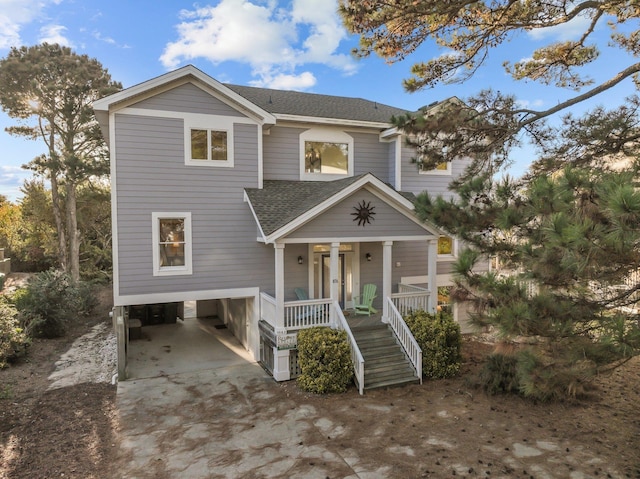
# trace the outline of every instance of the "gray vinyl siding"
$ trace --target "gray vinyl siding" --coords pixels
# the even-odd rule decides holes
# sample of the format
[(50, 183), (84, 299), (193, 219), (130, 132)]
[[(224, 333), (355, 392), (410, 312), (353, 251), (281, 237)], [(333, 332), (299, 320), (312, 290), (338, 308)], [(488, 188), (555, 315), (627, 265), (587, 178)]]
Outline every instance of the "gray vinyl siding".
[(388, 155), (388, 143), (379, 141), (379, 133), (362, 133), (348, 132), (354, 139), (354, 175), (358, 175), (366, 173), (371, 173), (379, 179), (385, 182), (389, 182)]
[(396, 176), (395, 153), (397, 145), (396, 141), (392, 141), (387, 144), (388, 148), (387, 153), (387, 157), (388, 177), (388, 181), (395, 189), (396, 185)]
[(415, 156), (414, 149), (403, 145), (402, 150), (401, 168), (402, 176), (402, 190), (416, 194), (426, 191), (433, 196), (441, 195), (448, 200), (452, 196), (452, 192), (448, 188), (451, 181), (460, 176), (471, 161), (462, 159), (453, 161), (451, 169), (451, 175), (436, 175), (420, 174), (416, 165), (410, 160)]
[[(257, 187), (258, 125), (234, 124), (234, 168), (224, 168), (189, 166), (184, 165), (183, 121), (179, 119), (116, 115), (116, 169), (119, 287), (121, 296), (129, 295), (251, 287), (273, 289), (273, 248), (257, 243), (255, 223), (247, 204), (243, 202), (243, 187)], [(192, 212), (193, 275), (153, 277), (152, 246), (152, 212)]]
[(191, 83), (187, 83), (176, 87), (172, 89), (136, 103), (131, 107), (154, 110), (172, 111), (186, 113), (208, 114), (222, 116), (241, 117), (246, 116), (225, 103), (217, 99)]
[[(309, 265), (308, 248), (307, 244), (287, 244), (284, 251), (285, 254), (284, 275), (285, 301), (293, 300), (297, 300), (294, 289), (299, 287), (304, 288), (309, 293), (308, 289), (309, 277)], [(298, 264), (297, 260), (298, 256), (303, 256), (303, 264)]]
[(302, 128), (292, 128), (275, 126), (270, 129), (269, 134), (263, 136), (263, 151), (264, 179), (269, 180), (281, 180), (298, 181), (300, 178), (300, 144), (299, 135), (306, 130)]
[[(389, 236), (424, 235), (428, 234), (423, 228), (399, 212), (371, 193), (363, 189), (358, 191), (346, 198), (288, 236), (294, 238), (315, 238), (356, 237)], [(354, 207), (363, 201), (374, 207), (375, 216), (371, 223), (359, 227), (352, 214), (356, 211)]]
[[(377, 297), (373, 302), (374, 307), (381, 310), (383, 305), (383, 283), (383, 251), (381, 242), (364, 242), (360, 244), (360, 291), (354, 291), (354, 296), (358, 296), (362, 294), (362, 289), (365, 284), (375, 284), (377, 288)], [(372, 261), (366, 261), (366, 253), (371, 253)]]

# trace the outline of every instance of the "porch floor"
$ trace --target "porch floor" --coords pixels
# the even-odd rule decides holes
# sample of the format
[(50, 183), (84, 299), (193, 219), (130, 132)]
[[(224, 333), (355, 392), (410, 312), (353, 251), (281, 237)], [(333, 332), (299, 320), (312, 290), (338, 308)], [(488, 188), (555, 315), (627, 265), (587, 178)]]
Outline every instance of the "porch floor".
[(382, 323), (382, 311), (377, 311), (379, 312), (371, 315), (372, 316), (362, 315), (356, 315), (354, 310), (345, 310), (344, 313), (345, 317), (350, 328), (354, 328), (370, 326), (377, 325)]

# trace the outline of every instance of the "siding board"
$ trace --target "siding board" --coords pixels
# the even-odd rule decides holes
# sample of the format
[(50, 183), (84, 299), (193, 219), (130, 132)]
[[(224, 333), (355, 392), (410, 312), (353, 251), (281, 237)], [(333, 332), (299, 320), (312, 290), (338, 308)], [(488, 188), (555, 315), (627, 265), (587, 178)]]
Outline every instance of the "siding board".
[[(234, 168), (192, 167), (184, 165), (183, 121), (179, 119), (126, 115), (116, 115), (116, 176), (118, 211), (118, 236), (120, 295), (126, 295), (177, 292), (257, 286), (263, 289), (273, 289), (274, 273), (274, 249), (256, 242), (255, 223), (248, 206), (243, 201), (243, 188), (258, 186), (258, 136), (261, 132), (258, 125), (234, 124)], [(154, 277), (152, 273), (152, 219), (150, 214), (155, 211), (192, 212), (193, 262), (193, 275)], [(162, 131), (161, 142), (158, 141), (158, 128)]]

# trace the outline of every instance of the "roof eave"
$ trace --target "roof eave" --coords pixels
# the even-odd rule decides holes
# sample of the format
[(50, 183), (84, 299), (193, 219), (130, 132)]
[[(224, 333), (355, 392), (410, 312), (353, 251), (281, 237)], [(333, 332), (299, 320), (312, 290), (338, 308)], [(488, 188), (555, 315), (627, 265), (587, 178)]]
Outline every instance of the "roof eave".
[(360, 120), (355, 120), (335, 118), (321, 117), (306, 116), (290, 114), (279, 114), (277, 113), (273, 115), (278, 121), (286, 121), (302, 123), (311, 123), (331, 125), (372, 128), (379, 129), (388, 129), (391, 125), (389, 122), (379, 122)]

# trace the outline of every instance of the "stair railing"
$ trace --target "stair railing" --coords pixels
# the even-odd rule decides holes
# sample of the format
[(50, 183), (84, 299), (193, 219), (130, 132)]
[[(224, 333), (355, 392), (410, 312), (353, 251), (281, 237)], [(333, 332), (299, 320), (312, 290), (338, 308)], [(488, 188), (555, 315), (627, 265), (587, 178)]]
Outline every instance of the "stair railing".
[(389, 311), (389, 323), (394, 334), (405, 351), (415, 370), (421, 385), (422, 383), (422, 351), (399, 311), (394, 304), (391, 298), (387, 298)]
[(351, 351), (351, 356), (356, 382), (359, 390), (359, 394), (363, 396), (364, 390), (364, 359), (358, 346), (351, 330), (339, 304), (336, 300), (333, 304), (336, 318), (336, 328), (346, 332)]

